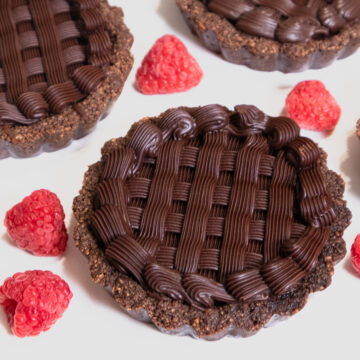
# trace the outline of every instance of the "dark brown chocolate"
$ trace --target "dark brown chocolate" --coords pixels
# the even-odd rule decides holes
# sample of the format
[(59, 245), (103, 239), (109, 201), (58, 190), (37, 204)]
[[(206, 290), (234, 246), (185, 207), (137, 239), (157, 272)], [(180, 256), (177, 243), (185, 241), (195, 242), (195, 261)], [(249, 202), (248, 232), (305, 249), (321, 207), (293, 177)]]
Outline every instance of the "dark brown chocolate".
[(303, 42), (315, 38), (325, 37), (338, 32), (350, 23), (360, 21), (360, 6), (357, 0), (346, 0), (340, 1), (336, 0), (328, 1), (317, 0), (313, 1), (305, 1), (297, 3), (291, 0), (212, 0), (208, 1), (203, 1), (209, 8), (213, 12), (223, 16), (234, 22), (236, 27), (243, 32), (252, 35), (261, 36), (267, 38), (275, 39), (281, 42)]
[[(149, 318), (166, 331), (216, 339), (225, 335), (248, 335), (263, 326), (274, 314), (289, 315), (304, 307), (308, 293), (328, 287), (335, 263), (345, 255), (345, 245), (341, 237), (352, 216), (342, 200), (344, 185), (340, 178), (326, 168), (326, 157), (311, 140), (300, 137), (299, 128), (290, 119), (269, 117), (253, 106), (237, 106), (233, 112), (216, 104), (202, 108), (185, 108), (171, 109), (157, 118), (145, 119), (134, 126), (125, 139), (113, 139), (104, 146), (102, 160), (89, 168), (81, 194), (74, 201), (74, 213), (78, 222), (74, 234), (75, 243), (88, 258), (91, 273), (95, 281), (111, 288), (116, 300), (133, 315), (140, 318)], [(182, 245), (185, 259), (180, 258), (179, 250)], [(187, 226), (189, 238), (182, 236)], [(335, 219), (327, 214), (331, 211), (335, 214)], [(94, 218), (101, 222), (94, 227)], [(209, 192), (212, 192), (209, 212)], [(146, 147), (148, 139), (152, 145)]]
[(360, 45), (360, 8), (357, 0), (334, 0), (330, 1), (316, 0), (307, 0), (301, 1), (283, 0), (279, 1), (271, 0), (176, 0), (188, 25), (210, 50), (221, 53), (224, 58), (228, 61), (248, 66), (257, 70), (291, 72), (302, 71), (308, 68), (319, 68), (329, 65), (333, 60), (343, 58), (352, 54)]
[(98, 1), (80, 0), (43, 0), (17, 1), (15, 6), (12, 0), (4, 0), (0, 8), (0, 58), (2, 66), (0, 78), (4, 93), (0, 100), (0, 125), (6, 122), (13, 122), (23, 124), (31, 124), (53, 113), (59, 113), (68, 106), (77, 102), (87, 96), (100, 82), (105, 76), (105, 67), (110, 65), (112, 44), (109, 35), (105, 30), (103, 17), (100, 11)]
[[(271, 294), (281, 295), (295, 288), (313, 269), (329, 237), (329, 228), (335, 220), (336, 216), (325, 185), (325, 179), (319, 170), (319, 149), (311, 140), (300, 136), (298, 124), (287, 118), (269, 117), (253, 106), (237, 106), (232, 114), (219, 105), (209, 105), (189, 111), (175, 108), (166, 112), (157, 125), (148, 120), (134, 129), (127, 146), (106, 156), (101, 182), (97, 185), (91, 227), (109, 261), (120, 271), (133, 277), (143, 286), (156, 292), (187, 303), (199, 309), (221, 304), (251, 301), (260, 297), (264, 299)], [(150, 173), (143, 173), (152, 164)]]
[[(130, 52), (133, 39), (123, 20), (124, 16), (120, 8), (110, 7), (106, 0), (51, 0), (36, 2), (18, 0), (11, 2), (12, 6), (5, 2), (1, 11), (10, 13), (10, 21), (8, 34), (2, 41), (8, 44), (11, 36), (14, 42), (9, 53), (11, 57), (2, 52), (0, 75), (0, 82), (2, 89), (0, 93), (0, 159), (10, 156), (17, 157), (26, 157), (35, 155), (43, 151), (54, 151), (67, 145), (73, 140), (84, 136), (94, 129), (96, 123), (107, 115), (113, 103), (120, 94), (134, 61)], [(16, 76), (8, 85), (9, 73)], [(9, 100), (10, 94), (6, 89), (10, 84), (11, 95), (14, 101)], [(37, 16), (39, 3), (44, 5)], [(20, 58), (15, 54), (20, 46)], [(38, 19), (39, 14), (44, 17), (43, 22)], [(17, 71), (14, 66), (15, 61), (19, 66)]]

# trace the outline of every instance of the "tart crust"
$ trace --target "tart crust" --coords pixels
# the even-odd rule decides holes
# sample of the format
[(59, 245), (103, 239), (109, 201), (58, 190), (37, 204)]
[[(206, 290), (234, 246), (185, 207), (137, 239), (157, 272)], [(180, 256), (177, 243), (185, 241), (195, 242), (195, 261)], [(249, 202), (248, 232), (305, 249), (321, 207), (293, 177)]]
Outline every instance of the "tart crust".
[(246, 34), (239, 31), (227, 20), (212, 12), (199, 0), (175, 0), (186, 22), (194, 34), (198, 36), (207, 48), (212, 51), (221, 54), (224, 59), (230, 62), (243, 65), (256, 70), (267, 71), (273, 71), (277, 70), (286, 73), (303, 71), (307, 69), (318, 69), (328, 66), (335, 60), (347, 57), (354, 53), (360, 45), (360, 23), (349, 25), (336, 34), (327, 39), (296, 43), (285, 43)]
[[(170, 334), (185, 335), (212, 340), (217, 340), (224, 336), (247, 336), (255, 334), (258, 330), (267, 325), (271, 319), (289, 316), (298, 312), (306, 304), (309, 294), (324, 289), (330, 285), (335, 263), (341, 260), (346, 254), (345, 242), (342, 238), (343, 232), (350, 222), (351, 214), (343, 199), (344, 183), (340, 176), (327, 168), (326, 162), (327, 154), (321, 150), (321, 168), (325, 177), (329, 194), (333, 201), (336, 219), (330, 229), (330, 237), (320, 255), (315, 269), (303, 279), (299, 287), (280, 296), (271, 295), (267, 300), (247, 302), (212, 307), (204, 311), (197, 309), (182, 302), (165, 297), (143, 288), (133, 279), (120, 273), (108, 262), (102, 249), (89, 229), (90, 219), (93, 213), (93, 201), (96, 187), (104, 168), (104, 159), (105, 155), (127, 144), (134, 130), (139, 123), (151, 120), (146, 118), (133, 125), (126, 137), (109, 140), (102, 149), (102, 160), (90, 166), (85, 175), (80, 195), (74, 199), (73, 208), (76, 223), (73, 236), (76, 245), (88, 260), (90, 272), (94, 281), (106, 288), (110, 289), (115, 301), (132, 316), (140, 320), (150, 321), (156, 325), (160, 330)], [(163, 114), (156, 118), (150, 118), (155, 124), (162, 118)]]
[(53, 115), (30, 125), (24, 125), (12, 124), (0, 125), (0, 159), (10, 157), (28, 157), (36, 155), (44, 151), (48, 152), (60, 149), (70, 144), (73, 139), (78, 139), (90, 133), (95, 127), (98, 121), (106, 117), (112, 105), (120, 95), (134, 61), (130, 51), (133, 41), (133, 37), (124, 22), (124, 15), (122, 9), (118, 7), (111, 7), (106, 0), (100, 0), (100, 8), (105, 21), (105, 28), (109, 33), (113, 44), (112, 65), (106, 70), (107, 76), (94, 91), (83, 100), (67, 108), (59, 114)]

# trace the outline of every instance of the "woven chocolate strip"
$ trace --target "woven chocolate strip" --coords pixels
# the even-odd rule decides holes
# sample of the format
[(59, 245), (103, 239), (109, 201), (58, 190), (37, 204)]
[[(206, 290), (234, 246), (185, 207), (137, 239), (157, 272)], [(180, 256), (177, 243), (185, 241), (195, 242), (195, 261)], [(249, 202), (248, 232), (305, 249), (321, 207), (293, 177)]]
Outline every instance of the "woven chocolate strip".
[[(94, 90), (106, 75), (102, 67), (110, 63), (112, 44), (104, 25), (104, 21), (100, 11), (98, 0), (79, 2), (87, 6), (76, 6), (77, 1), (55, 0), (20, 0), (14, 1), (6, 0), (0, 2), (0, 83), (3, 87), (5, 95), (0, 111), (0, 123), (7, 122), (13, 122), (23, 124), (30, 124), (48, 116), (50, 111), (54, 113), (60, 113), (65, 107), (78, 101)], [(86, 62), (91, 62), (91, 54), (86, 52), (85, 43), (91, 34), (97, 34), (97, 38), (92, 45), (96, 50), (99, 64), (95, 66), (86, 66)], [(79, 20), (82, 16), (87, 19), (88, 30), (80, 31)], [(105, 39), (104, 44), (100, 44), (100, 39)]]
[(69, 3), (65, 0), (50, 0), (51, 7), (54, 15), (70, 12), (71, 9)]
[(21, 48), (17, 34), (16, 26), (12, 18), (12, 0), (2, 0), (0, 3), (0, 47), (4, 50), (0, 52), (0, 57), (6, 81), (6, 88), (8, 100), (11, 103), (16, 103), (18, 96), (27, 91), (27, 81), (25, 69), (22, 59), (20, 48)]
[(305, 42), (311, 39), (316, 39), (321, 36), (326, 38), (331, 35), (340, 31), (353, 21), (358, 21), (360, 17), (360, 6), (356, 0), (327, 1), (317, 0), (302, 1), (288, 0), (211, 0), (209, 1), (201, 0), (206, 3), (210, 11), (228, 19), (233, 24), (242, 32), (248, 34), (277, 40), (283, 43), (294, 42)]
[(207, 221), (210, 214), (213, 196), (220, 170), (220, 165), (222, 153), (227, 143), (227, 134), (222, 131), (217, 133), (206, 133), (204, 136), (204, 144), (200, 151), (194, 179), (191, 190), (182, 232), (175, 263), (175, 269), (185, 273), (197, 271), (200, 253), (206, 234)]
[(173, 196), (173, 200), (182, 201), (186, 202), (189, 197), (191, 186), (191, 184), (190, 183), (182, 182), (177, 182), (174, 187)]
[(156, 255), (157, 261), (160, 265), (167, 267), (167, 268), (172, 269), (175, 260), (175, 256), (177, 249), (176, 247), (170, 247), (160, 246)]
[(243, 147), (238, 153), (236, 161), (234, 176), (234, 184), (231, 195), (226, 219), (222, 244), (219, 269), (220, 272), (219, 277), (223, 280), (228, 274), (243, 270), (245, 265), (245, 254), (249, 239), (251, 220), (253, 213), (255, 209), (258, 177), (261, 159), (264, 149), (260, 145), (267, 141), (262, 137), (256, 136), (248, 138)]
[(21, 5), (16, 7), (12, 10), (12, 16), (15, 23), (16, 24), (28, 21), (31, 21), (32, 19), (30, 12), (27, 6), (25, 5)]
[(294, 168), (285, 161), (284, 157), (284, 153), (281, 151), (275, 161), (271, 186), (269, 192), (269, 207), (267, 217), (267, 223), (266, 232), (264, 240), (264, 261), (267, 263), (278, 256), (282, 245), (285, 241), (290, 239), (291, 235), (293, 216), (294, 198), (295, 172)]
[(200, 255), (199, 264), (199, 269), (204, 270), (210, 270), (217, 271), (219, 262), (220, 250), (213, 248), (206, 248), (201, 251)]
[(40, 44), (37, 36), (35, 31), (30, 30), (19, 34), (19, 40), (21, 48), (21, 50), (32, 49), (30, 48), (38, 47)]
[(169, 213), (167, 216), (165, 224), (165, 231), (168, 232), (179, 234), (181, 233), (182, 228), (184, 220), (184, 214), (180, 213), (172, 212), (174, 213)]
[(32, 14), (33, 20), (39, 39), (41, 49), (43, 56), (43, 61), (46, 71), (46, 75), (49, 85), (64, 83), (68, 80), (66, 65), (63, 58), (61, 44), (53, 16), (52, 9), (49, 3), (49, 0), (29, 0), (29, 7)]
[(166, 216), (171, 206), (173, 190), (180, 163), (180, 155), (183, 144), (178, 141), (168, 141), (161, 149), (158, 156), (158, 165), (155, 170), (146, 207), (143, 213), (138, 241), (144, 248), (148, 252), (153, 255), (165, 236), (165, 222)]
[(184, 167), (188, 167), (195, 168), (199, 152), (199, 148), (198, 148), (194, 146), (191, 146), (187, 145), (189, 146), (184, 146), (184, 148), (181, 155), (180, 162), (180, 166)]
[(146, 199), (148, 198), (151, 184), (151, 180), (147, 178), (135, 177), (131, 179), (130, 179), (127, 185), (128, 185), (129, 193), (130, 197), (135, 198), (142, 198)]
[[(123, 268), (142, 285), (155, 292), (200, 308), (211, 307), (215, 304), (266, 299), (270, 295), (280, 295), (296, 287), (315, 266), (329, 236), (329, 225), (333, 223), (333, 212), (318, 162), (319, 150), (310, 139), (300, 137), (297, 125), (287, 118), (273, 118), (266, 124), (268, 117), (254, 107), (239, 106), (230, 114), (217, 104), (191, 110), (173, 109), (164, 114), (160, 123), (149, 121), (142, 122), (130, 136), (128, 144), (105, 156), (101, 181), (98, 185), (94, 201), (95, 211), (92, 222), (94, 234), (106, 247), (105, 254), (120, 272)], [(276, 128), (277, 138), (272, 134)]]
[(128, 214), (130, 223), (132, 228), (137, 230), (138, 229), (140, 228), (140, 224), (143, 211), (143, 209), (139, 207), (131, 206), (129, 206), (128, 209)]

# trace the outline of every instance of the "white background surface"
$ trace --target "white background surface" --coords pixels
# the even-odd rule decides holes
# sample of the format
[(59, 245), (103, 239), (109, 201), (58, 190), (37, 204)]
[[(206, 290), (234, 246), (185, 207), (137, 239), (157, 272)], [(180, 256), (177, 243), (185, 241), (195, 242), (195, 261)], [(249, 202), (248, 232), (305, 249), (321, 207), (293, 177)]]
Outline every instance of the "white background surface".
[[(135, 64), (121, 96), (109, 117), (98, 125), (94, 132), (63, 150), (53, 153), (47, 153), (31, 159), (8, 159), (0, 161), (0, 282), (17, 272), (33, 269), (48, 269), (60, 275), (69, 283), (74, 295), (67, 311), (51, 330), (35, 338), (18, 339), (10, 333), (4, 313), (0, 310), (0, 359), (72, 359), (79, 356), (83, 359), (107, 358), (126, 359), (130, 358), (183, 359), (199, 358), (212, 359), (269, 357), (276, 359), (336, 358), (350, 356), (359, 359), (360, 279), (352, 271), (348, 256), (337, 266), (332, 286), (323, 292), (315, 294), (300, 313), (274, 327), (263, 330), (255, 336), (245, 339), (225, 338), (217, 342), (208, 342), (162, 334), (152, 326), (134, 320), (121, 311), (109, 295), (90, 280), (85, 260), (74, 246), (71, 236), (66, 254), (61, 258), (38, 258), (16, 248), (8, 237), (2, 222), (7, 210), (35, 189), (48, 188), (59, 195), (66, 213), (66, 222), (71, 232), (73, 220), (71, 209), (73, 199), (81, 187), (83, 175), (88, 166), (99, 159), (101, 146), (108, 139), (125, 135), (131, 124), (144, 116), (156, 115), (170, 107), (184, 105), (193, 106), (218, 103), (232, 107), (237, 104), (246, 103), (256, 105), (268, 114), (279, 115), (282, 111), (286, 97), (291, 87), (301, 80), (316, 79), (322, 80), (337, 99), (343, 110), (341, 120), (333, 133), (327, 137), (313, 132), (304, 133), (317, 141), (329, 154), (329, 168), (341, 173), (347, 183), (346, 198), (353, 213), (353, 223), (345, 233), (348, 250), (358, 230), (358, 216), (360, 205), (360, 143), (354, 134), (356, 121), (360, 116), (360, 52), (325, 69), (297, 74), (263, 73), (228, 63), (204, 49), (190, 33), (172, 0), (112, 0), (111, 4), (123, 6), (125, 19), (135, 38), (133, 49)], [(158, 37), (167, 33), (178, 35), (199, 62), (204, 72), (204, 78), (199, 86), (186, 93), (161, 96), (143, 96), (134, 89), (135, 73), (143, 57)]]

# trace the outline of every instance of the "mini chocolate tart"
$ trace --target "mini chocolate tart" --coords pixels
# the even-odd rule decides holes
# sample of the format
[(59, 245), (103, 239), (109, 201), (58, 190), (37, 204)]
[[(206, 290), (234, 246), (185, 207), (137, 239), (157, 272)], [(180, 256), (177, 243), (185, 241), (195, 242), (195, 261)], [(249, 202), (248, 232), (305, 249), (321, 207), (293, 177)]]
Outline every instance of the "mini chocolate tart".
[(360, 119), (359, 119), (356, 124), (356, 133), (359, 138), (360, 138)]
[(194, 33), (198, 36), (208, 49), (221, 54), (225, 60), (235, 63), (245, 65), (253, 69), (265, 71), (298, 72), (309, 68), (316, 69), (324, 67), (330, 64), (336, 59), (344, 58), (354, 53), (360, 45), (360, 6), (358, 0), (210, 0), (176, 0), (179, 7), (187, 23)]
[(17, 157), (26, 157), (35, 155), (42, 151), (52, 151), (63, 147), (90, 132), (99, 120), (106, 116), (112, 104), (120, 94), (133, 64), (133, 59), (130, 50), (133, 40), (132, 36), (123, 21), (123, 14), (120, 8), (110, 7), (106, 0), (3, 0), (0, 6), (0, 159), (10, 156)]
[(275, 317), (294, 314), (304, 306), (310, 293), (326, 288), (330, 284), (335, 263), (344, 257), (346, 250), (342, 235), (352, 216), (343, 199), (344, 183), (340, 177), (326, 168), (326, 155), (312, 140), (300, 136), (299, 126), (287, 117), (269, 117), (254, 106), (240, 105), (231, 111), (219, 105), (209, 105), (203, 107), (170, 109), (158, 117), (145, 119), (135, 124), (125, 138), (113, 139), (103, 147), (101, 160), (90, 167), (86, 174), (80, 195), (74, 199), (73, 208), (77, 222), (74, 232), (75, 244), (88, 259), (91, 275), (96, 283), (110, 287), (116, 301), (133, 316), (151, 321), (163, 331), (176, 334), (187, 334), (208, 339), (217, 339), (225, 335), (241, 336), (253, 334)]

